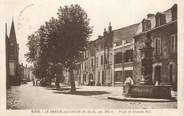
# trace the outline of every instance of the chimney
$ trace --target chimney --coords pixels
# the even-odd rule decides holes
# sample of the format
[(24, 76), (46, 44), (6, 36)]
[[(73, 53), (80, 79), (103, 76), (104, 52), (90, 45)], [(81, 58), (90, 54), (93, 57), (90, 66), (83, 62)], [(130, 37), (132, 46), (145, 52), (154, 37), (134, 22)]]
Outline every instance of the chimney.
[(103, 36), (99, 35), (98, 38), (99, 39)]
[(149, 13), (148, 15), (147, 13), (147, 18), (149, 18), (155, 15), (151, 13)]
[(5, 23), (5, 36), (7, 36), (7, 23)]
[(112, 30), (111, 22), (109, 22), (109, 26), (108, 29), (110, 33)]
[(107, 32), (106, 29), (107, 28), (104, 28), (104, 32), (103, 35), (105, 36)]

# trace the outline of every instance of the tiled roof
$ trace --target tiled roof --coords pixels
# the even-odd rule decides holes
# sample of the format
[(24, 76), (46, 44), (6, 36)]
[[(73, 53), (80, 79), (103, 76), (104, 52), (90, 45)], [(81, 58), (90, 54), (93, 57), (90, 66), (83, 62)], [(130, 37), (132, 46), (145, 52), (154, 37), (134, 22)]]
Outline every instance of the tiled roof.
[(135, 24), (133, 25), (132, 25), (118, 29), (113, 31), (113, 42), (116, 42), (124, 40), (131, 38), (133, 38), (137, 30), (139, 24)]

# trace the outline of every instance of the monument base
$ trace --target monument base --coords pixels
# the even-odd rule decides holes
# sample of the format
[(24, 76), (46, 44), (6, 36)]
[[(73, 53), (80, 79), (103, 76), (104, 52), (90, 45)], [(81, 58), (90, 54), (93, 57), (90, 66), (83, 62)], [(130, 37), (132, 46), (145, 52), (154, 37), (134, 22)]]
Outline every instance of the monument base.
[(128, 96), (133, 97), (138, 97), (149, 98), (153, 98), (166, 99), (170, 99), (171, 97), (171, 86), (169, 85), (160, 85), (156, 86), (154, 85), (132, 85), (129, 90), (128, 92)]

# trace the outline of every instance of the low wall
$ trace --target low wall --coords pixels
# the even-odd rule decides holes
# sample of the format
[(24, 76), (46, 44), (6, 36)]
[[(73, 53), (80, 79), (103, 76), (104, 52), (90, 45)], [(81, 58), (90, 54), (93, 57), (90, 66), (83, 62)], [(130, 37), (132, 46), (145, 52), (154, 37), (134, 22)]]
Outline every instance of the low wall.
[(167, 85), (169, 86), (161, 85), (157, 86), (151, 85), (133, 85), (132, 87), (131, 85), (129, 92), (128, 90), (128, 95), (132, 97), (137, 97), (152, 98), (156, 98), (165, 99), (163, 98), (170, 99), (171, 97), (171, 86)]

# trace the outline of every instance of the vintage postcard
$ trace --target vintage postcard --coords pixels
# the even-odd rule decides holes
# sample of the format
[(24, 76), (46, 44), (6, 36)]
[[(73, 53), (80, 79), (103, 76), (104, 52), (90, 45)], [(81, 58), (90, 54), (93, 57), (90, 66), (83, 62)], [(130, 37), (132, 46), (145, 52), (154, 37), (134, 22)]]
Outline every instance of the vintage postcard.
[(183, 108), (184, 98), (183, 90), (184, 92), (183, 65), (183, 33), (184, 21), (183, 0), (16, 0), (1, 0), (0, 5), (1, 44), (0, 54), (2, 60), (0, 65), (1, 69), (0, 90), (0, 114), (9, 116), (14, 115), (41, 115), (119, 115), (175, 115), (180, 116), (184, 115)]

